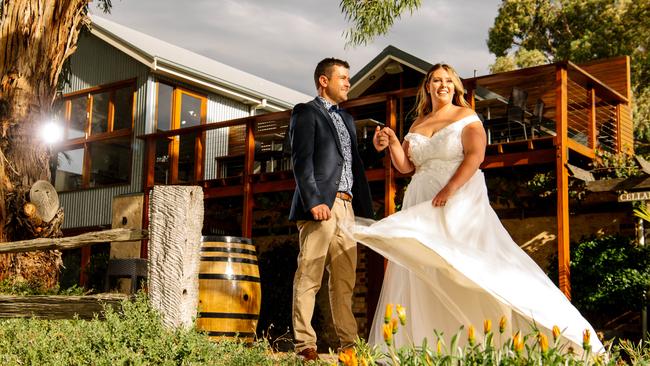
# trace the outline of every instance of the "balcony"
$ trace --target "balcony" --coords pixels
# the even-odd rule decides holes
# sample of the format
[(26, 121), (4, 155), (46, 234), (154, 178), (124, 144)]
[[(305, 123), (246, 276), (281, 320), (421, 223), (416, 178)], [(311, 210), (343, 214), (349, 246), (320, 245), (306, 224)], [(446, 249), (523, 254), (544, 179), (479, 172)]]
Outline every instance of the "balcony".
[[(464, 80), (475, 109), (483, 119), (488, 138), (488, 155), (495, 155), (534, 150), (558, 145), (566, 139), (565, 145), (573, 151), (588, 158), (594, 159), (594, 150), (599, 149), (611, 152), (632, 152), (633, 142), (633, 128), (629, 98), (629, 82), (626, 78), (629, 68), (626, 57), (580, 66), (565, 62), (480, 77)], [(607, 83), (595, 75), (607, 77)]]

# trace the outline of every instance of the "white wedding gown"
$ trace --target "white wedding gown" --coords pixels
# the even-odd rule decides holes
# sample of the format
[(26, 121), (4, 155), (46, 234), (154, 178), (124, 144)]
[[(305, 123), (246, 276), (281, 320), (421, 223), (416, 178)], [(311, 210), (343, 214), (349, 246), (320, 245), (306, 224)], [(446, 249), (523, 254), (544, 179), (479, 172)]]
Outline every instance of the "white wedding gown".
[(476, 338), (481, 341), (484, 319), (491, 319), (494, 333), (498, 334), (499, 320), (503, 315), (508, 319), (504, 340), (518, 330), (525, 334), (529, 333), (533, 323), (552, 340), (551, 329), (556, 324), (563, 332), (563, 336), (578, 353), (582, 350), (582, 331), (590, 329), (592, 350), (597, 352), (603, 349), (592, 328), (542, 270), (511, 238), (490, 205), (483, 173), (479, 170), (450, 198), (444, 207), (432, 207), (432, 198), (447, 183), (464, 158), (460, 131), (469, 124), (480, 120), (473, 115), (457, 121), (437, 132), (431, 138), (412, 132), (404, 136), (410, 145), (409, 157), (415, 166), (415, 172), (405, 194), (402, 210), (378, 222), (358, 218), (356, 225), (344, 229), (358, 241), (389, 259), (379, 300), (368, 342), (385, 348), (382, 332), (385, 308), (388, 303), (406, 306), (408, 321), (406, 327), (400, 327), (394, 339), (397, 346), (413, 343), (419, 347), (426, 336), (429, 345), (435, 345), (434, 329), (442, 331), (447, 344), (462, 324), (466, 327), (460, 339), (466, 339), (468, 325), (476, 327)]

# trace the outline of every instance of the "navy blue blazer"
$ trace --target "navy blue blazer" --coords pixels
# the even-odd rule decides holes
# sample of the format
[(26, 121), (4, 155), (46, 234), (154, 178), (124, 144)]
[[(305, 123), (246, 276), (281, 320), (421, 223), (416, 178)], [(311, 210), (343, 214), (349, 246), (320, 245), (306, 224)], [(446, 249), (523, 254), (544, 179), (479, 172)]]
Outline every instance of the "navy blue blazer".
[[(293, 198), (289, 218), (291, 220), (314, 220), (310, 209), (320, 204), (326, 204), (331, 208), (335, 200), (343, 168), (344, 160), (339, 137), (335, 126), (328, 112), (319, 100), (316, 98), (310, 102), (298, 104), (292, 110), (289, 129), (291, 144), (291, 152), (296, 188)], [(370, 191), (365, 174), (365, 169), (358, 151), (356, 130), (352, 116), (344, 111), (340, 112), (351, 138), (353, 185), (352, 190), (355, 215), (363, 217), (372, 218), (373, 214)]]

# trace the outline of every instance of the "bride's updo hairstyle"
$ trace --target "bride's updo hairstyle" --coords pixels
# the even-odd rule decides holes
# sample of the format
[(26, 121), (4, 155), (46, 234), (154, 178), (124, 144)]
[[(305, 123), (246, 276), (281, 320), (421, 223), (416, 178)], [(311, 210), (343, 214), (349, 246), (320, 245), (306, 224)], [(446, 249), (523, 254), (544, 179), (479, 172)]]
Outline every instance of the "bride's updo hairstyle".
[(447, 71), (450, 75), (455, 88), (454, 94), (452, 99), (452, 103), (459, 106), (470, 107), (470, 105), (464, 98), (465, 91), (459, 76), (453, 68), (453, 67), (443, 63), (439, 63), (434, 65), (430, 68), (418, 89), (416, 107), (416, 118), (422, 117), (432, 112), (432, 103), (430, 94), (428, 92), (428, 86), (431, 80), (432, 74), (437, 70), (441, 68)]

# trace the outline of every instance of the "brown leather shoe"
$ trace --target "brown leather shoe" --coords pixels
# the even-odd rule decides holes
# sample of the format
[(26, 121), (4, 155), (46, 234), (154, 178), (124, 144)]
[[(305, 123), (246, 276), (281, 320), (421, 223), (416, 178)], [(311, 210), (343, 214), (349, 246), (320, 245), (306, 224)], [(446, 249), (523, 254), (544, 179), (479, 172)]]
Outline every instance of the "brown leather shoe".
[(306, 361), (314, 361), (319, 360), (319, 357), (317, 352), (316, 349), (312, 348), (307, 348), (297, 353), (297, 354), (302, 357)]

